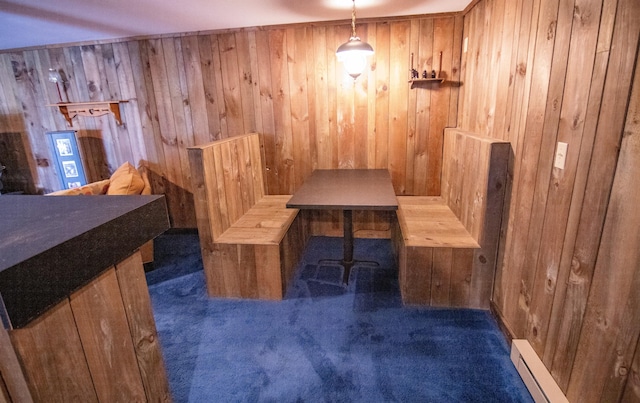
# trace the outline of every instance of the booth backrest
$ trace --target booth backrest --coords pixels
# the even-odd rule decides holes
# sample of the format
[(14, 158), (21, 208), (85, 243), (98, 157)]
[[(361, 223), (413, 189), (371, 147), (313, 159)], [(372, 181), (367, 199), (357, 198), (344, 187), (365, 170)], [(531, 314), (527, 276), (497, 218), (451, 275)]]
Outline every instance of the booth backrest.
[[(218, 237), (240, 218), (265, 195), (265, 189), (263, 177), (263, 167), (259, 137), (258, 133), (251, 133), (209, 143), (204, 145), (192, 147), (188, 150), (194, 189), (195, 204), (198, 220), (207, 219), (209, 223), (199, 223), (198, 228), (205, 224), (210, 230), (214, 241)], [(208, 211), (198, 215), (198, 209), (208, 209)]]
[(479, 137), (475, 134), (452, 128), (445, 129), (443, 153), (443, 161), (441, 187), (441, 196), (470, 234), (479, 244), (483, 246), (487, 226), (485, 220), (487, 214), (491, 214), (494, 209), (502, 208), (503, 187), (505, 183), (506, 166), (510, 150), (510, 144), (501, 140)]

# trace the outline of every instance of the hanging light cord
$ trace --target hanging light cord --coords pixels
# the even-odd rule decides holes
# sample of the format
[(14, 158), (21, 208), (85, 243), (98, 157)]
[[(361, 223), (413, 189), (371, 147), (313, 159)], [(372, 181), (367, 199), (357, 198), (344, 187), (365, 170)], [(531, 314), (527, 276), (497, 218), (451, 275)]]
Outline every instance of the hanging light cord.
[(353, 5), (352, 10), (352, 22), (351, 20), (352, 32), (351, 39), (359, 39), (356, 34), (356, 27), (355, 23), (356, 19), (356, 11), (355, 0), (352, 0)]

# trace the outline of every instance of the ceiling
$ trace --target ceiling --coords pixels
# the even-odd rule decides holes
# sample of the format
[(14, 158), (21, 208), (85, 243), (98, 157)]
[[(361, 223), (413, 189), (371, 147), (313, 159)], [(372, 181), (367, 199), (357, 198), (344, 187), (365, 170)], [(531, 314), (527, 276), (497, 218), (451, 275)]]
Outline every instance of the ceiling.
[[(139, 0), (0, 0), (0, 50), (57, 44), (115, 39), (151, 35), (216, 30), (221, 29), (351, 19), (352, 0)], [(356, 0), (357, 18), (366, 18), (400, 16), (462, 11), (473, 0)]]

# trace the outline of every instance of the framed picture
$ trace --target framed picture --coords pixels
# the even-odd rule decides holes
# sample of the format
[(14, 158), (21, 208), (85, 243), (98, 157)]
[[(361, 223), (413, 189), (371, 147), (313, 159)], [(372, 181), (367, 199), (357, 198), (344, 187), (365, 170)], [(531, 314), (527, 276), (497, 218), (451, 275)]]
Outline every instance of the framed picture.
[(62, 161), (63, 171), (65, 178), (77, 178), (78, 176), (78, 171), (76, 161), (72, 160), (68, 161)]
[(58, 138), (60, 139), (56, 139), (56, 143), (57, 151), (59, 156), (71, 156), (73, 155), (73, 151), (71, 141), (67, 138)]
[(53, 131), (47, 133), (52, 153), (56, 159), (55, 164), (62, 188), (67, 189), (81, 186), (87, 184), (85, 173), (78, 149), (75, 131), (71, 130), (65, 131)]

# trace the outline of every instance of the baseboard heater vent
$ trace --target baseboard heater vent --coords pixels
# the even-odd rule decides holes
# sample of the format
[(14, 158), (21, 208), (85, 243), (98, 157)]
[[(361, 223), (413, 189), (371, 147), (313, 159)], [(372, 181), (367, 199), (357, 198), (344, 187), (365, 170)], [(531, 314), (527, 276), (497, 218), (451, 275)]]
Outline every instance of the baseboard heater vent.
[(511, 353), (510, 358), (536, 403), (568, 403), (567, 399), (528, 341), (524, 339), (513, 339), (512, 344)]

